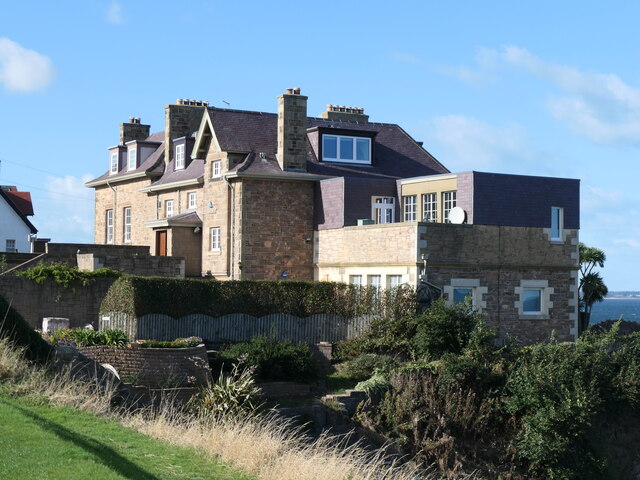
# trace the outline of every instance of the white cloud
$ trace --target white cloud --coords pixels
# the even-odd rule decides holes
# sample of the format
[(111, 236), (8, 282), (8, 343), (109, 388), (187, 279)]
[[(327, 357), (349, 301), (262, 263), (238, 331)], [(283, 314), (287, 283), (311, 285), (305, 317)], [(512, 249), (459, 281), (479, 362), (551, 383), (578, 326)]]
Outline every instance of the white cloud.
[(640, 89), (628, 85), (615, 74), (585, 73), (575, 68), (544, 61), (522, 48), (514, 46), (507, 46), (500, 53), (500, 58), (508, 64), (524, 69), (537, 76), (551, 82), (569, 95), (553, 98), (548, 103), (550, 111), (556, 118), (565, 122), (573, 132), (599, 143), (627, 142), (640, 143)]
[(122, 6), (118, 1), (112, 1), (108, 6), (106, 12), (106, 19), (108, 23), (119, 25), (124, 23), (123, 11)]
[(459, 115), (448, 115), (433, 119), (426, 124), (426, 135), (433, 144), (442, 148), (446, 154), (439, 159), (453, 171), (488, 169), (517, 170), (516, 162), (526, 160), (531, 156), (529, 152), (528, 138), (523, 128), (517, 125), (509, 125), (502, 127), (495, 127), (471, 117)]
[(620, 192), (607, 190), (588, 184), (582, 184), (581, 199), (581, 210), (589, 212), (603, 210), (609, 213), (613, 210), (621, 207), (626, 203), (626, 199)]
[(391, 52), (391, 58), (396, 61), (401, 63), (405, 63), (418, 65), (424, 63), (420, 59), (411, 53), (398, 51), (393, 51), (395, 52)]
[(38, 229), (40, 236), (51, 238), (53, 242), (60, 242), (89, 243), (93, 242), (93, 226), (94, 204), (92, 190), (84, 187), (84, 183), (92, 179), (92, 175), (86, 174), (81, 177), (70, 176), (60, 177), (48, 177), (45, 186), (48, 193), (49, 201), (44, 205), (34, 204), (35, 213), (34, 224)]
[(497, 78), (494, 71), (499, 59), (496, 51), (482, 47), (477, 47), (474, 59), (475, 64), (473, 68), (464, 65), (454, 66), (434, 66), (432, 70), (444, 75), (450, 76), (470, 85), (477, 87), (496, 82)]
[(27, 49), (7, 38), (0, 37), (0, 82), (7, 90), (20, 92), (39, 91), (44, 89), (53, 81), (55, 74), (53, 64), (48, 57), (32, 50)]
[(636, 249), (640, 249), (640, 241), (636, 239), (632, 238), (624, 238), (622, 239), (617, 239), (613, 241), (614, 244), (619, 245), (630, 247)]

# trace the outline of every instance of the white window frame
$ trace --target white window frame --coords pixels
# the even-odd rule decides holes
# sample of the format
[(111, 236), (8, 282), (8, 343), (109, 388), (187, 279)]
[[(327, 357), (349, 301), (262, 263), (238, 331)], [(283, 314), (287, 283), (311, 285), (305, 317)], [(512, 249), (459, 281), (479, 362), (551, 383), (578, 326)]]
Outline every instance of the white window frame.
[(403, 218), (405, 222), (411, 222), (417, 220), (417, 195), (408, 195), (402, 197), (403, 201)]
[(119, 162), (119, 153), (117, 152), (112, 152), (110, 156), (110, 174), (115, 174), (118, 172)]
[(221, 251), (221, 246), (220, 227), (210, 227), (210, 251), (215, 252)]
[(137, 168), (137, 149), (135, 148), (130, 148), (128, 152), (128, 169), (129, 171), (134, 170)]
[(395, 197), (374, 197), (372, 203), (372, 219), (378, 224), (394, 223), (395, 219)]
[(8, 252), (17, 252), (16, 244), (16, 240), (14, 239), (6, 239), (5, 244), (5, 251)]
[(220, 178), (221, 176), (221, 168), (222, 164), (221, 160), (217, 160), (212, 162), (212, 168), (211, 166), (212, 172), (212, 178)]
[(185, 168), (185, 145), (183, 144), (177, 144), (175, 150), (175, 170), (180, 170)]
[[(322, 160), (325, 162), (348, 163), (365, 164), (371, 165), (372, 148), (371, 150), (372, 145), (371, 138), (367, 137), (362, 137), (328, 134), (322, 134)], [(342, 157), (341, 153), (341, 139), (348, 139), (352, 140), (352, 159)], [(357, 160), (357, 144), (358, 140), (365, 141), (367, 142), (368, 152), (368, 158), (365, 160)], [(334, 137), (336, 140), (336, 157), (328, 157), (326, 154), (326, 150), (324, 146), (325, 139), (329, 139)]]
[(563, 241), (563, 236), (564, 216), (562, 207), (551, 206), (551, 225), (549, 233), (549, 237), (551, 241)]
[(195, 192), (192, 192), (188, 193), (188, 209), (191, 210), (195, 210), (197, 207), (197, 193)]
[(403, 275), (400, 275), (394, 274), (392, 275), (386, 275), (386, 284), (388, 289), (394, 289), (400, 287), (403, 283)]
[(166, 200), (165, 203), (165, 217), (168, 218), (173, 217), (174, 213), (173, 205), (174, 203), (172, 199), (170, 200)]
[(105, 236), (105, 240), (107, 244), (113, 244), (113, 229), (114, 225), (113, 220), (113, 209), (107, 209), (105, 215), (105, 229), (106, 227)]
[(360, 287), (363, 285), (362, 280), (363, 280), (363, 276), (359, 274), (357, 275), (349, 275), (349, 284)]
[(449, 219), (449, 212), (457, 206), (457, 190), (442, 192), (443, 219), (444, 223), (451, 223)]
[(458, 289), (467, 289), (471, 290), (472, 304), (473, 309), (480, 312), (486, 308), (486, 300), (483, 300), (483, 296), (488, 294), (488, 286), (481, 286), (480, 279), (464, 278), (452, 278), (449, 283), (449, 285), (444, 285), (443, 290), (446, 299), (445, 303), (450, 306), (456, 304), (454, 303), (455, 291)]
[(124, 220), (123, 225), (124, 225), (123, 236), (123, 240), (126, 244), (131, 242), (131, 207), (125, 207), (123, 210), (123, 216)]
[(434, 223), (438, 221), (438, 196), (436, 192), (430, 193), (422, 194), (423, 216), (423, 221), (426, 222)]
[[(551, 300), (551, 296), (554, 292), (554, 287), (549, 287), (548, 280), (521, 280), (519, 286), (515, 288), (515, 294), (519, 297), (514, 303), (515, 308), (517, 308), (520, 319), (550, 319), (550, 309), (553, 308), (553, 303)], [(538, 290), (540, 291), (540, 311), (527, 311), (524, 309), (525, 291)]]

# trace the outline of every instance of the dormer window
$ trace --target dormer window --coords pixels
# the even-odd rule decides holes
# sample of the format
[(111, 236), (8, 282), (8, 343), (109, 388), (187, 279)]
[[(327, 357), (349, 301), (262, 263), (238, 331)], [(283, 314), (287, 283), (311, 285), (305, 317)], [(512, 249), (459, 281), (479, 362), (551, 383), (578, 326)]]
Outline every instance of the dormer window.
[(130, 148), (128, 154), (128, 170), (135, 170), (137, 167), (137, 149), (135, 148)]
[(110, 174), (114, 174), (118, 172), (118, 152), (112, 152), (110, 156)]
[(183, 144), (178, 144), (180, 145), (176, 145), (175, 154), (176, 159), (175, 164), (175, 170), (184, 169), (185, 165), (185, 145)]
[(337, 135), (324, 134), (322, 137), (322, 160), (326, 162), (354, 163), (361, 164), (371, 164), (371, 138)]

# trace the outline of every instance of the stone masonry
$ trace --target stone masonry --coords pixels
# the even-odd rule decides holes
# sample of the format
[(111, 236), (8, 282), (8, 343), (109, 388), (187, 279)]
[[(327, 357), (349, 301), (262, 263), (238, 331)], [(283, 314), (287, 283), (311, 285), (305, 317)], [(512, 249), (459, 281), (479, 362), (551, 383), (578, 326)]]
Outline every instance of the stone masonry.
[(307, 142), (306, 138), (307, 120), (307, 97), (299, 94), (299, 89), (288, 89), (287, 93), (278, 96), (278, 125), (277, 140), (278, 162), (282, 170), (302, 170), (306, 171)]

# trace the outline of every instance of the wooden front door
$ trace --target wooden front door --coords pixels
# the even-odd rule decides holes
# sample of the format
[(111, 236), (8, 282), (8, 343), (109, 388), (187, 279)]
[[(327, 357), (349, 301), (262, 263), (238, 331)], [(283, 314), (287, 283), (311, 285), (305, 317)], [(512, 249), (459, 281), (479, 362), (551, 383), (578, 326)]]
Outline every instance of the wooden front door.
[(161, 230), (156, 232), (156, 256), (167, 256), (167, 230)]

